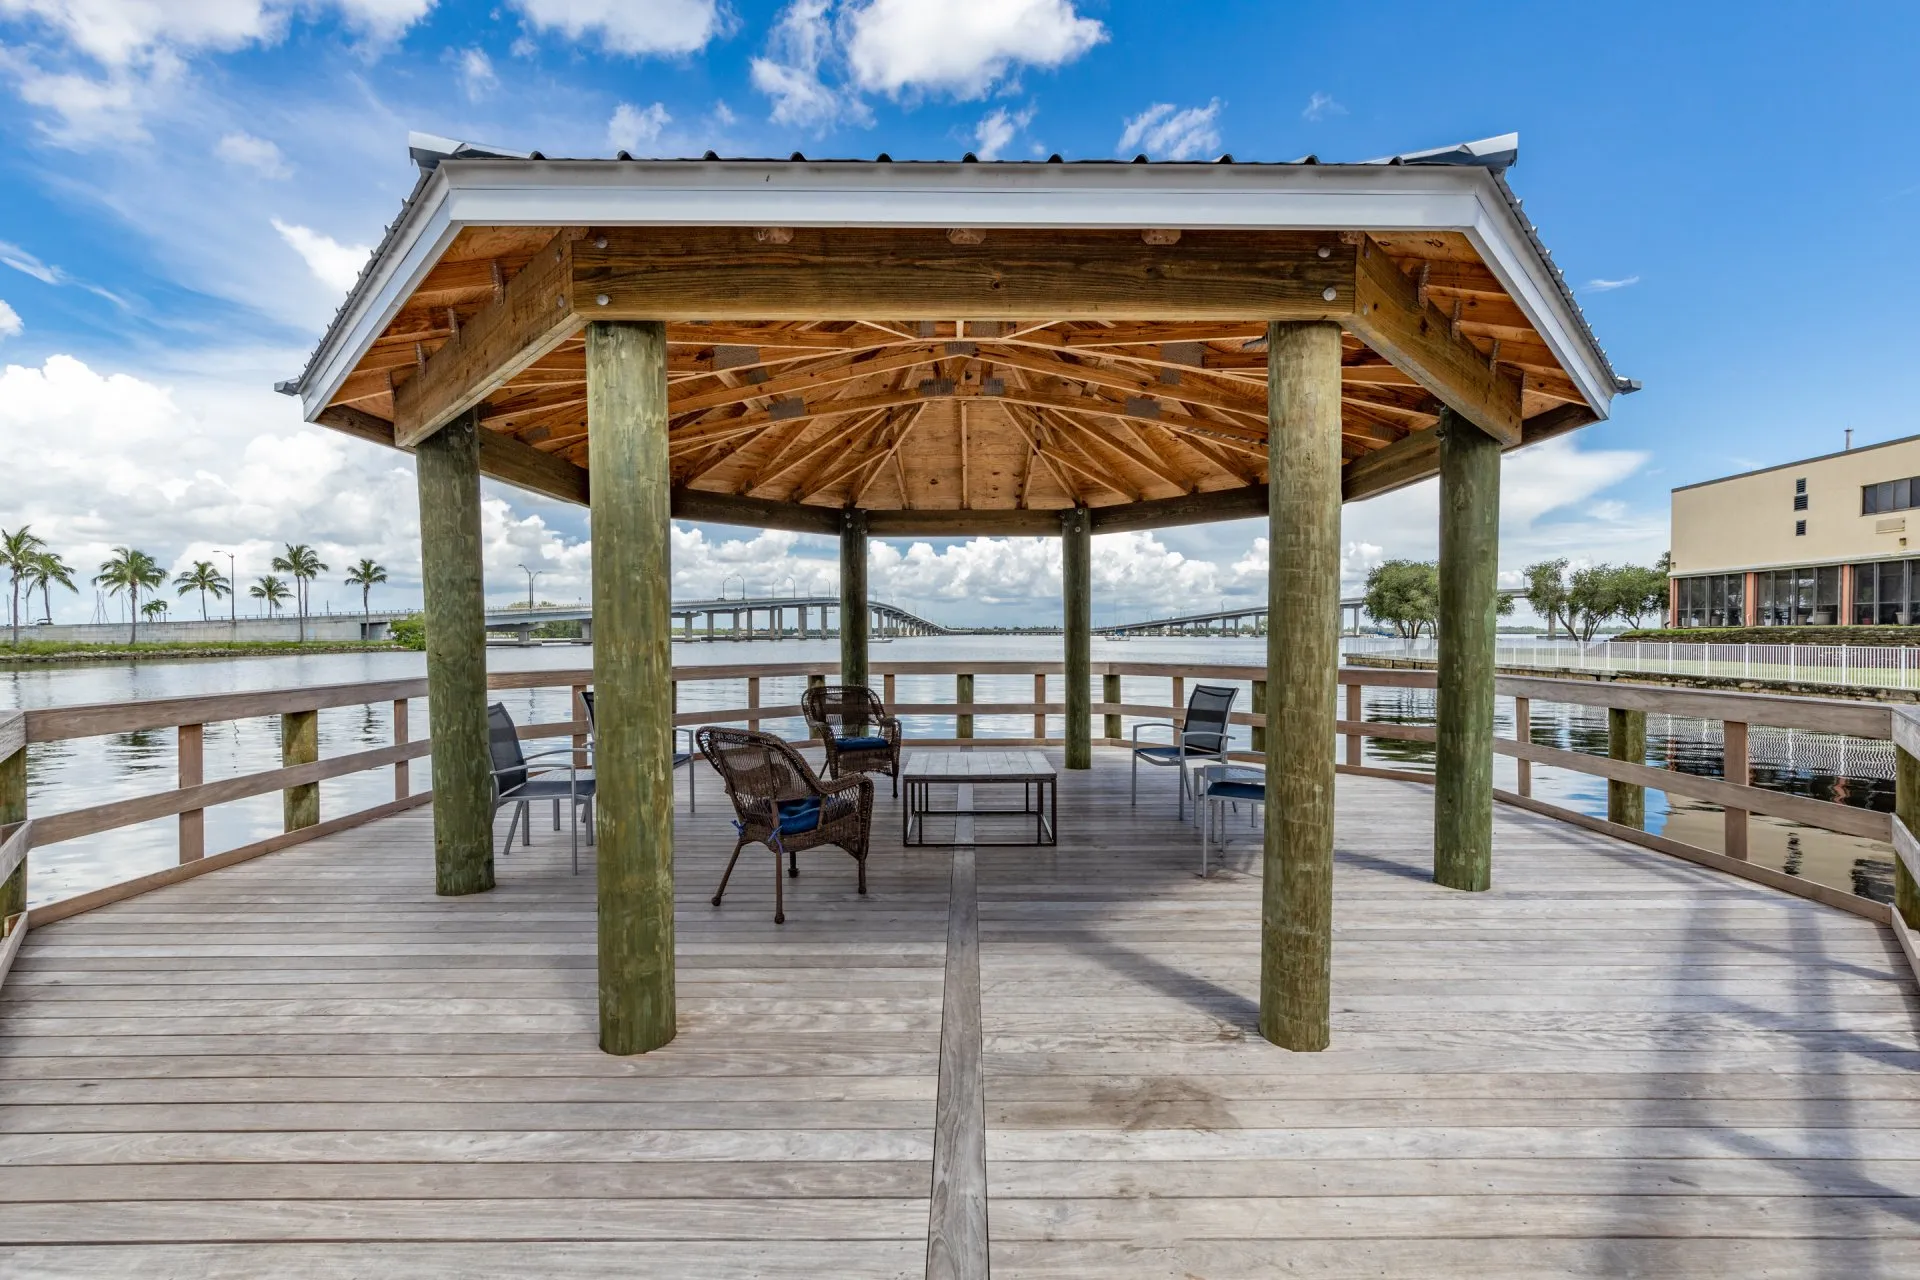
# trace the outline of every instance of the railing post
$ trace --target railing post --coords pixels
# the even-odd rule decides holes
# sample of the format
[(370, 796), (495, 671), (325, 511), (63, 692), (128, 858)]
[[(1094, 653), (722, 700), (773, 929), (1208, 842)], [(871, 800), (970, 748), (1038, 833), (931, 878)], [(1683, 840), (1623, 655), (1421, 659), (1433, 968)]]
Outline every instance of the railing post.
[[(1036, 673), (1034, 677), (1034, 701), (1037, 707), (1042, 706), (1046, 700), (1046, 677), (1044, 673)], [(1046, 716), (1043, 710), (1036, 710), (1033, 719), (1033, 737), (1037, 740), (1044, 740), (1046, 736)]]
[[(1530, 699), (1516, 697), (1515, 702), (1514, 739), (1521, 743), (1531, 743)], [(1531, 761), (1521, 758), (1516, 760), (1517, 768), (1517, 793), (1523, 797), (1530, 797), (1532, 792)]]
[[(1345, 686), (1345, 719), (1356, 724), (1364, 721), (1364, 686), (1357, 681)], [(1363, 764), (1364, 738), (1360, 733), (1349, 733), (1345, 735), (1346, 764), (1351, 767), (1359, 767)]]
[[(5, 847), (5, 835), (15, 826), (27, 820), (27, 770), (26, 717), (21, 711), (0, 711), (0, 849)], [(19, 863), (0, 882), (0, 936), (10, 931), (10, 919), (26, 910), (28, 869), (28, 855), (22, 850)]]
[(816, 672), (814, 673), (809, 673), (807, 677), (807, 683), (809, 688), (825, 687), (826, 683), (826, 678), (824, 674)]
[[(569, 708), (569, 719), (577, 725), (584, 726), (587, 722), (585, 711), (585, 695), (588, 688), (584, 685), (574, 685), (570, 687)], [(572, 763), (575, 769), (590, 768), (590, 760), (586, 749), (588, 745), (587, 735), (582, 731), (571, 736), (571, 745), (573, 749)]]
[[(286, 712), (282, 717), (281, 745), (283, 768), (316, 762), (318, 758), (317, 711)], [(283, 793), (284, 830), (290, 832), (319, 823), (319, 788), (317, 782), (286, 788)]]
[[(1727, 721), (1723, 726), (1723, 775), (1726, 781), (1742, 785), (1751, 785), (1748, 726), (1745, 722)], [(1749, 857), (1748, 838), (1748, 810), (1729, 807), (1724, 809), (1724, 852), (1729, 857), (1745, 860)]]
[[(1111, 705), (1117, 705), (1123, 702), (1122, 677), (1116, 674), (1105, 674), (1103, 678), (1103, 701)], [(1110, 712), (1105, 715), (1104, 726), (1105, 735), (1115, 746), (1125, 738), (1122, 713)], [(1265, 681), (1256, 683), (1257, 699), (1263, 701)]]
[[(961, 706), (971, 705), (974, 700), (974, 678), (972, 674), (961, 673), (956, 675), (956, 705)], [(962, 739), (971, 739), (974, 735), (974, 716), (970, 713), (956, 713), (956, 737)]]
[[(758, 708), (761, 704), (761, 679), (757, 676), (749, 676), (747, 683), (747, 704), (750, 711)], [(747, 720), (748, 731), (759, 732), (761, 722), (758, 717), (750, 714)]]
[[(199, 724), (183, 725), (177, 728), (178, 786), (182, 789), (201, 785), (204, 781), (203, 726)], [(178, 862), (185, 863), (198, 860), (205, 855), (205, 812), (202, 808), (183, 812), (178, 815)]]
[(883, 676), (883, 690), (882, 699), (885, 706), (891, 710), (897, 701), (896, 690), (896, 674), (888, 673)]
[[(1895, 816), (1910, 834), (1920, 834), (1920, 759), (1912, 750), (1920, 743), (1913, 713), (1901, 706), (1892, 710), (1896, 769)], [(1896, 832), (1896, 855), (1894, 861), (1894, 906), (1909, 929), (1920, 929), (1920, 884), (1906, 858), (1900, 852), (1903, 843)]]
[[(1251, 681), (1251, 704), (1250, 711), (1255, 715), (1261, 716), (1265, 715), (1267, 682), (1263, 680)], [(1265, 754), (1266, 746), (1266, 733), (1264, 725), (1255, 725), (1250, 731), (1250, 747), (1253, 752)]]
[(1177, 727), (1183, 725), (1185, 709), (1185, 677), (1175, 676), (1172, 679), (1172, 699), (1173, 713), (1171, 718)]
[[(393, 703), (393, 740), (395, 745), (401, 745), (410, 741), (409, 704), (407, 699), (396, 699)], [(410, 762), (403, 759), (394, 764), (394, 800), (404, 800), (410, 793)]]
[[(1609, 708), (1609, 758), (1639, 764), (1645, 764), (1646, 725), (1645, 712), (1620, 708)], [(1608, 820), (1636, 828), (1645, 828), (1645, 788), (1639, 784), (1610, 780), (1608, 784)]]

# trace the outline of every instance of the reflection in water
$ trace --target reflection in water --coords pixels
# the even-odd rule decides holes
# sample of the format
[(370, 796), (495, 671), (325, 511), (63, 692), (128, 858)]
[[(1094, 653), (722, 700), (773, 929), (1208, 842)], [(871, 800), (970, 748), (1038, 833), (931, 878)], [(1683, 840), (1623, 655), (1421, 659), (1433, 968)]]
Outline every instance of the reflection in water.
[[(424, 658), (408, 652), (0, 670), (0, 707), (38, 707), (413, 677), (424, 674)], [(149, 793), (169, 787), (177, 764), (174, 731), (164, 730), (33, 745), (28, 754), (29, 811), (47, 814)], [(1881, 811), (1893, 808), (1891, 744), (1755, 726), (1748, 740), (1755, 786)], [(42, 903), (170, 865), (177, 855), (177, 823), (168, 819), (35, 850), (29, 900)], [(1884, 845), (1756, 816), (1749, 821), (1753, 861), (1883, 901), (1890, 897), (1891, 853)], [(887, 661), (1059, 661), (1058, 637), (941, 637), (896, 640), (883, 653)], [(208, 781), (277, 767), (281, 756), (277, 716), (207, 725), (203, 741)], [(1647, 762), (1688, 773), (1721, 776), (1722, 746), (1717, 722), (1649, 715)], [(1121, 648), (1096, 641), (1095, 660), (1233, 665), (1264, 662), (1265, 641), (1140, 638)], [(838, 661), (837, 640), (749, 644), (674, 643), (676, 665)], [(1533, 742), (1592, 755), (1607, 754), (1605, 710), (1535, 702), (1531, 709)], [(392, 704), (323, 709), (318, 726), (323, 759), (392, 742)], [(1648, 792), (1647, 828), (1711, 850), (1723, 848), (1723, 815), (1714, 805)], [(207, 848), (215, 852), (260, 839), (281, 829), (281, 798), (275, 793), (207, 811)], [(1536, 796), (1582, 812), (1605, 814), (1605, 781), (1538, 764), (1533, 771)], [(328, 781), (321, 786), (322, 818), (335, 817), (392, 798), (392, 772), (385, 769)], [(1432, 724), (1432, 691), (1374, 688), (1365, 695), (1366, 718), (1385, 724)], [(591, 667), (591, 649), (575, 646), (490, 650), (493, 670), (559, 670)], [(558, 688), (495, 693), (522, 725), (569, 719), (569, 690)], [(746, 680), (683, 683), (677, 692), (681, 711), (745, 707)], [(1379, 739), (1367, 742), (1367, 764), (1430, 773), (1432, 744)], [(902, 676), (896, 679), (896, 703), (951, 703), (954, 676)], [(976, 701), (1018, 702), (1033, 696), (1031, 675), (976, 676)], [(1168, 678), (1127, 676), (1121, 698), (1131, 703), (1166, 703), (1171, 692)], [(1025, 737), (1033, 732), (1032, 716), (978, 716), (977, 737)], [(770, 708), (796, 705), (806, 683), (802, 676), (764, 679), (761, 703)], [(902, 719), (907, 738), (951, 736), (951, 716), (909, 715)], [(804, 738), (804, 722), (788, 717), (763, 719), (763, 730)], [(409, 702), (409, 738), (427, 734), (425, 699)], [(1502, 698), (1496, 705), (1496, 733), (1512, 735), (1513, 702)], [(1496, 786), (1516, 786), (1514, 761), (1497, 757)], [(430, 787), (430, 764), (424, 757), (410, 769), (415, 790)], [(1052, 676), (1046, 697), (1064, 701), (1061, 677)], [(1251, 688), (1242, 681), (1236, 711), (1250, 707)], [(1237, 728), (1233, 745), (1250, 747), (1249, 731)], [(1061, 734), (1062, 718), (1053, 716), (1048, 733)]]

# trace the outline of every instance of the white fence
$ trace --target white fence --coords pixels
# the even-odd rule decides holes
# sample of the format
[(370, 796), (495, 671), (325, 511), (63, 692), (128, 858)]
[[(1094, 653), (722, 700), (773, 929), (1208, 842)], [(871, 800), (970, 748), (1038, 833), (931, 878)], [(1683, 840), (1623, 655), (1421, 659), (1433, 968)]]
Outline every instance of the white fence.
[[(1920, 688), (1920, 648), (1827, 645), (1743, 644), (1597, 640), (1592, 642), (1501, 636), (1497, 642), (1497, 661), (1501, 666), (1536, 668), (1545, 671), (1656, 673), (1881, 688)], [(1437, 655), (1436, 641), (1428, 636), (1409, 641), (1391, 637), (1345, 637), (1341, 651), (1351, 654), (1433, 660)]]

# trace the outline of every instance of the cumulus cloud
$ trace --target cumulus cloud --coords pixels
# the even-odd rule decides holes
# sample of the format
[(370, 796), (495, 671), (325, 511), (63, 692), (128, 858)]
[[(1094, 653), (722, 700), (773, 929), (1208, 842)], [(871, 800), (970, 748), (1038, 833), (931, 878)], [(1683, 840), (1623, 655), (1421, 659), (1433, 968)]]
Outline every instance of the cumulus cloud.
[(1116, 146), (1116, 153), (1122, 155), (1140, 152), (1159, 159), (1186, 160), (1217, 154), (1221, 144), (1217, 123), (1222, 104), (1217, 97), (1206, 106), (1181, 109), (1169, 103), (1154, 104), (1138, 115), (1125, 121), (1123, 132)]
[(343, 293), (352, 287), (373, 252), (367, 245), (343, 245), (332, 238), (300, 225), (290, 224), (274, 218), (271, 223), (286, 243), (303, 259), (314, 276), (329, 287)]
[(1102, 22), (1078, 15), (1071, 0), (974, 0), (964, 5), (936, 5), (917, 0), (872, 0), (845, 8), (846, 58), (852, 77), (861, 88), (897, 98), (909, 90), (945, 94), (964, 100), (982, 98), (1017, 66), (1054, 68), (1076, 59), (1109, 38)]
[(674, 56), (694, 53), (731, 29), (731, 18), (716, 0), (513, 0), (514, 5), (536, 30), (557, 32), (572, 41), (594, 36), (607, 52), (632, 56), (660, 55)]
[(795, 0), (782, 13), (770, 33), (766, 55), (751, 59), (749, 72), (753, 86), (772, 100), (772, 122), (807, 129), (824, 129), (840, 121), (862, 125), (872, 124), (872, 114), (855, 93), (828, 86), (823, 78), (823, 67), (834, 54), (834, 32), (828, 16), (833, 0)]
[(673, 118), (661, 102), (656, 102), (645, 108), (637, 108), (623, 101), (616, 108), (608, 124), (608, 141), (615, 150), (642, 152), (658, 140), (664, 128)]
[(999, 107), (980, 120), (975, 129), (975, 151), (979, 159), (986, 161), (998, 159), (1017, 136), (1026, 129), (1036, 114), (1034, 107), (1014, 113), (1005, 107)]
[(290, 177), (291, 170), (278, 146), (270, 140), (260, 138), (244, 132), (232, 132), (221, 137), (215, 147), (215, 154), (227, 163), (250, 169), (264, 177), (277, 180)]
[(490, 58), (484, 50), (477, 48), (469, 48), (460, 52), (457, 59), (458, 70), (463, 89), (469, 101), (479, 101), (497, 87), (498, 79)]
[(24, 329), (24, 324), (17, 312), (4, 300), (0, 298), (0, 339), (19, 335)]

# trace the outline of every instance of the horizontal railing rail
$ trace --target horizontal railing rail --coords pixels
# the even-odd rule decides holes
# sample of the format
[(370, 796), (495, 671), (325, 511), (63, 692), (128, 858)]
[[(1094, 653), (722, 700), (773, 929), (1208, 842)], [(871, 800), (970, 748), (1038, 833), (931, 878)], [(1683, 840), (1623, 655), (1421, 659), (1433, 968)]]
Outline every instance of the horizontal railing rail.
[[(168, 790), (47, 814), (0, 829), (0, 879), (25, 860), (30, 849), (172, 816), (180, 820), (178, 866), (34, 909), (35, 921), (50, 920), (424, 804), (432, 792), (411, 790), (408, 765), (432, 753), (431, 739), (408, 737), (408, 703), (428, 695), (422, 678), (0, 712), (0, 757), (16, 738), (17, 748), (78, 738), (169, 729), (179, 732), (179, 786)], [(1758, 814), (1889, 844), (1896, 838), (1890, 814), (1750, 785), (1746, 760), (1746, 728), (1762, 725), (1874, 740), (1893, 737), (1892, 709), (1873, 703), (1504, 675), (1496, 679), (1497, 694), (1515, 699), (1516, 737), (1495, 740), (1495, 752), (1516, 759), (1519, 785), (1500, 800), (1596, 829), (1883, 920), (1885, 905), (1747, 863), (1747, 815)], [(1062, 663), (1022, 661), (915, 661), (871, 663), (891, 712), (905, 717), (953, 719), (952, 738), (912, 737), (919, 744), (1060, 744), (1048, 730), (1066, 711), (1064, 697), (1048, 695), (1048, 681), (1062, 679)], [(1714, 778), (1530, 741), (1531, 709), (1535, 702), (1696, 717), (1724, 725), (1729, 777)], [(1103, 696), (1090, 700), (1094, 743), (1128, 747), (1124, 720), (1182, 720), (1186, 690), (1195, 682), (1228, 681), (1252, 685), (1253, 709), (1233, 714), (1232, 723), (1251, 731), (1251, 750), (1235, 749), (1234, 757), (1258, 760), (1264, 747), (1264, 666), (1097, 661), (1090, 670)], [(1685, 845), (1538, 799), (1531, 792), (1534, 766), (1568, 769), (1632, 788), (1650, 788), (1719, 805), (1726, 812), (1726, 852)], [(311, 799), (322, 782), (379, 769), (394, 770), (394, 799), (322, 822), (316, 804), (288, 804), (286, 831), (216, 855), (204, 850), (204, 813), (213, 807), (278, 791)], [(1434, 726), (1368, 721), (1361, 696), (1363, 688), (1433, 689), (1438, 677), (1431, 670), (1347, 667), (1338, 674), (1345, 702), (1336, 727), (1345, 747), (1335, 758), (1340, 771), (1429, 783), (1431, 774), (1364, 763), (1364, 739), (1424, 743), (1436, 740)], [(765, 680), (833, 680), (833, 665), (803, 662), (682, 666), (672, 671), (676, 688), (685, 683), (746, 682), (746, 704), (676, 711), (676, 726), (798, 720), (798, 704), (761, 702)], [(201, 778), (204, 725), (273, 716), (283, 717), (283, 766), (210, 782)], [(394, 742), (325, 759), (288, 757), (289, 745), (314, 739), (291, 731), (299, 719), (331, 708), (392, 703)], [(491, 691), (568, 689), (572, 719), (521, 726), (522, 738), (568, 738), (584, 749), (587, 729), (579, 694), (592, 685), (591, 668), (492, 673)], [(975, 677), (1026, 677), (1033, 680), (1032, 698), (973, 697)], [(897, 699), (899, 679), (952, 678), (952, 700)], [(1172, 696), (1164, 704), (1120, 697), (1122, 677), (1166, 679)], [(1031, 737), (976, 737), (977, 717), (1031, 717)]]
[[(1846, 644), (1731, 643), (1676, 641), (1534, 639), (1527, 637), (1502, 637), (1495, 650), (1497, 666), (1594, 674), (1659, 675), (1768, 683), (1878, 689), (1920, 689), (1920, 646)], [(1348, 637), (1341, 642), (1346, 656), (1431, 662), (1438, 658), (1434, 638)]]

